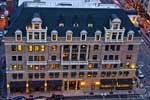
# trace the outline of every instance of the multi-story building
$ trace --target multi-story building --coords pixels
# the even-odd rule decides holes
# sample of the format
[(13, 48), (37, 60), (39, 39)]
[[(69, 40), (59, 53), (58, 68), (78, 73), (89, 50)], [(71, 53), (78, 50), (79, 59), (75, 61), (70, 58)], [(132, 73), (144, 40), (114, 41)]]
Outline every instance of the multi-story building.
[(43, 6), (41, 3), (39, 7), (37, 3), (29, 3), (27, 2), (20, 6), (15, 12), (10, 19), (11, 21), (10, 25), (6, 28), (7, 32), (3, 39), (5, 45), (6, 59), (7, 88), (8, 96), (16, 92), (24, 92), (28, 93), (36, 91), (67, 91), (71, 90), (90, 91), (94, 92), (95, 91), (109, 89), (132, 89), (135, 85), (135, 81), (136, 75), (135, 75), (138, 52), (141, 38), (138, 32), (134, 26), (130, 21), (124, 10), (113, 4), (89, 5), (91, 6), (83, 5), (77, 5), (76, 3), (58, 4), (52, 4), (48, 6)]

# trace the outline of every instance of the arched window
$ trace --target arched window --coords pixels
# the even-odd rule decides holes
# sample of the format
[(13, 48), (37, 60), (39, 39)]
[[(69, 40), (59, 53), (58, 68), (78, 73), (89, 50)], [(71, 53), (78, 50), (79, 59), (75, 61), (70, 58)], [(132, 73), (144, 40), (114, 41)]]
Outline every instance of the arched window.
[(57, 41), (58, 33), (56, 30), (52, 30), (51, 35), (51, 40), (53, 41)]
[(66, 33), (66, 41), (72, 41), (72, 36), (73, 32), (70, 30), (69, 29)]
[(95, 41), (99, 41), (101, 37), (101, 31), (97, 30), (95, 33)]
[(133, 31), (129, 31), (128, 33), (127, 40), (129, 41), (133, 40), (134, 32)]
[(17, 41), (22, 41), (22, 34), (21, 30), (16, 30), (15, 35), (16, 42)]
[(86, 30), (82, 30), (80, 36), (80, 40), (82, 41), (86, 41), (87, 35), (87, 31)]

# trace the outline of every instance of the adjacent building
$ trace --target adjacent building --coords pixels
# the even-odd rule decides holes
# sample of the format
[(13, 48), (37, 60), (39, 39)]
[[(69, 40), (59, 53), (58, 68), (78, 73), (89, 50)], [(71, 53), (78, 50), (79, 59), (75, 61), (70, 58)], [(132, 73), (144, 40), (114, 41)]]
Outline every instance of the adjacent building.
[(124, 10), (113, 4), (89, 5), (91, 6), (83, 5), (77, 5), (75, 2), (71, 3), (60, 3), (56, 5), (52, 3), (48, 6), (44, 6), (44, 3), (39, 5), (31, 2), (26, 2), (21, 5), (10, 18), (11, 23), (6, 29), (7, 32), (3, 39), (5, 45), (6, 59), (7, 92), (9, 96), (14, 93), (33, 93), (36, 91), (43, 91), (47, 92), (56, 91), (60, 91), (79, 90), (85, 92), (94, 92), (99, 90), (112, 89), (120, 90), (125, 89), (131, 89), (136, 86), (136, 81), (135, 83), (136, 75), (136, 67), (137, 59), (141, 38), (138, 32), (134, 26), (131, 22)]

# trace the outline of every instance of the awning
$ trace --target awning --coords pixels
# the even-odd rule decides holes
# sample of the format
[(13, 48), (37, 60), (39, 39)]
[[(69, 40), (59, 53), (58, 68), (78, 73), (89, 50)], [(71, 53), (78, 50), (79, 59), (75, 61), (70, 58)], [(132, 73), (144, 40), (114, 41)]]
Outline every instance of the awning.
[(48, 80), (47, 82), (48, 86), (61, 86), (62, 84), (62, 80)]
[(114, 79), (101, 79), (100, 81), (102, 85), (115, 85), (116, 84), (116, 80)]
[(25, 88), (26, 86), (26, 81), (16, 81), (14, 82), (10, 82), (10, 88)]
[(128, 79), (130, 78), (126, 79), (119, 79), (117, 80), (118, 84), (132, 84), (132, 79)]
[(29, 81), (28, 84), (29, 82), (29, 87), (40, 87), (44, 86), (45, 81)]

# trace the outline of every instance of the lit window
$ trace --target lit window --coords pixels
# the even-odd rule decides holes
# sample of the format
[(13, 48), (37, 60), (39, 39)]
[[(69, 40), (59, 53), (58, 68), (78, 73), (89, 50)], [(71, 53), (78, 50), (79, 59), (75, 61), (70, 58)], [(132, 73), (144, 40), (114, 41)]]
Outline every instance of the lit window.
[(39, 29), (39, 24), (34, 24), (35, 28), (34, 26), (35, 29)]
[(18, 51), (22, 51), (23, 47), (22, 45), (17, 45), (17, 47)]
[(52, 51), (56, 51), (57, 49), (57, 45), (52, 45), (51, 47)]
[(57, 34), (52, 34), (52, 40), (55, 41), (57, 40)]
[(129, 66), (129, 63), (126, 63), (125, 66), (125, 68), (129, 68), (130, 64)]
[(21, 34), (17, 34), (17, 40), (20, 41), (21, 39)]
[(90, 23), (89, 22), (88, 27), (92, 27), (91, 28), (94, 26), (92, 25), (94, 24)]
[(93, 64), (88, 64), (88, 68), (90, 69), (93, 68)]
[(22, 70), (23, 69), (23, 65), (19, 64), (18, 65), (18, 70)]
[(34, 35), (34, 39), (39, 39), (39, 32), (35, 32)]
[(39, 65), (35, 65), (34, 68), (34, 70), (39, 70)]
[(17, 66), (16, 65), (12, 65), (12, 70), (17, 70)]
[(46, 47), (44, 46), (46, 45), (41, 45), (41, 51), (44, 52)]
[(32, 39), (32, 32), (29, 32), (29, 39)]
[(28, 70), (33, 70), (33, 66), (32, 65), (28, 65)]
[(72, 34), (67, 34), (66, 39), (67, 41), (71, 41), (72, 39)]
[(109, 41), (110, 41), (110, 37), (111, 33), (109, 32), (107, 32), (106, 36), (106, 40)]
[(59, 22), (59, 27), (64, 27), (64, 23), (62, 21), (60, 24)]
[(34, 48), (34, 49), (37, 53), (39, 50), (39, 45), (35, 45)]
[(33, 46), (31, 45), (28, 46), (28, 51), (31, 52), (33, 51)]
[(131, 65), (130, 63), (130, 67), (133, 69), (137, 68), (136, 67), (136, 64), (132, 63)]
[(95, 40), (98, 41), (100, 40), (100, 35), (98, 34), (95, 35)]
[(44, 41), (45, 37), (45, 33), (43, 31), (41, 34), (41, 39), (43, 39)]
[(54, 69), (54, 64), (50, 64), (50, 69)]

